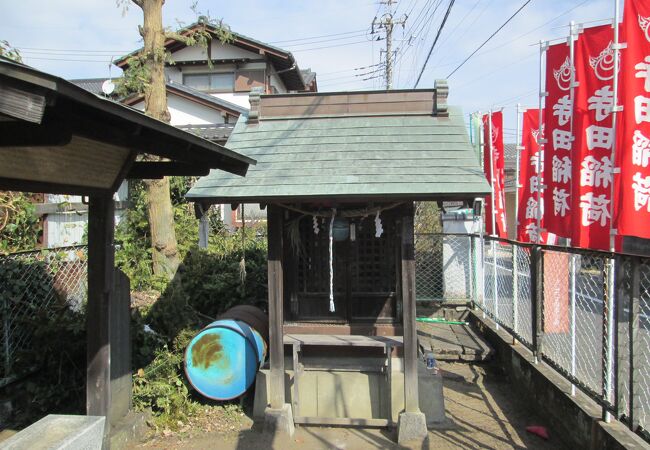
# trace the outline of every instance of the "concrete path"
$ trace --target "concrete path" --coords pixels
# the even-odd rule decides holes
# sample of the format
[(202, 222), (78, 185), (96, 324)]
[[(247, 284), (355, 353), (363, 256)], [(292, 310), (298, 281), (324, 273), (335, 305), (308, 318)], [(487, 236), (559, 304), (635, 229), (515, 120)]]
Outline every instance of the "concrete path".
[(553, 430), (549, 430), (550, 440), (546, 441), (525, 431), (527, 425), (544, 425), (544, 420), (514, 398), (509, 382), (491, 370), (490, 366), (464, 363), (449, 363), (441, 362), (440, 367), (443, 371), (445, 400), (447, 416), (451, 419), (449, 425), (443, 429), (430, 431), (427, 443), (415, 443), (407, 448), (395, 445), (395, 433), (391, 430), (322, 427), (298, 427), (293, 439), (286, 440), (265, 436), (256, 429), (245, 427), (238, 432), (225, 435), (214, 433), (190, 434), (153, 439), (135, 448), (158, 449), (213, 449), (238, 450), (277, 449), (281, 450), (300, 449), (308, 450), (317, 449), (396, 449), (411, 448), (420, 450), (431, 449), (562, 449), (560, 442)]

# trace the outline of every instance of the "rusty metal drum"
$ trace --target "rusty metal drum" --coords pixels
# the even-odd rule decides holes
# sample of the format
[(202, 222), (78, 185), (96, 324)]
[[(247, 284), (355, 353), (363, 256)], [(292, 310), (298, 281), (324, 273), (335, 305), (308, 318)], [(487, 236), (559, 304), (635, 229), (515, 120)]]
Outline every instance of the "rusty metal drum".
[(266, 358), (267, 345), (261, 333), (243, 320), (237, 320), (230, 318), (225, 318), (213, 322), (198, 333), (190, 342), (185, 353), (185, 373), (188, 380), (193, 387), (205, 397), (216, 400), (229, 400), (243, 395), (253, 383), (259, 368)]

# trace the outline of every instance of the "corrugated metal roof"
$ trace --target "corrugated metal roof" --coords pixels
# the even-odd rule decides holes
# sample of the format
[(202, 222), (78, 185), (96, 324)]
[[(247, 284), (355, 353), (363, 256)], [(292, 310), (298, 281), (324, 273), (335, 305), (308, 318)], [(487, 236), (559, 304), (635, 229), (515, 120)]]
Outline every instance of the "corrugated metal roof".
[(246, 116), (241, 116), (226, 146), (233, 150), (257, 160), (259, 164), (250, 168), (245, 179), (213, 171), (199, 180), (186, 196), (191, 199), (203, 199), (224, 202), (262, 202), (312, 200), (393, 199), (414, 199), (465, 198), (489, 194), (489, 188), (468, 138), (461, 110), (450, 108), (449, 117), (426, 115), (407, 115), (402, 113), (364, 116), (270, 119), (260, 118), (259, 123), (249, 124)]
[[(88, 91), (98, 95), (103, 95), (102, 84), (109, 78), (103, 77), (105, 78), (92, 78), (78, 79), (74, 79), (68, 80), (72, 83)], [(119, 76), (118, 78), (112, 78), (112, 82), (116, 83), (120, 80)]]

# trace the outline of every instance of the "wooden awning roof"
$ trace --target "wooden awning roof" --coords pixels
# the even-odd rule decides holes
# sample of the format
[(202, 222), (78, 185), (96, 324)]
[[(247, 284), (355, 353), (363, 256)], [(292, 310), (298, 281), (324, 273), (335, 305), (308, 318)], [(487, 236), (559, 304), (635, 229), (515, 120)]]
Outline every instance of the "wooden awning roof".
[(199, 180), (187, 195), (188, 199), (208, 203), (260, 203), (339, 201), (389, 201), (467, 199), (485, 196), (490, 190), (476, 155), (469, 142), (462, 114), (459, 109), (446, 107), (446, 85), (439, 83), (438, 89), (302, 94), (263, 95), (257, 100), (251, 95), (252, 108), (248, 117), (241, 116), (227, 143), (227, 147), (258, 160), (257, 166), (249, 171), (244, 179), (213, 171)]
[[(0, 58), (0, 189), (76, 194), (82, 195), (115, 190), (124, 178), (157, 178), (166, 175), (206, 175), (210, 169), (220, 169), (239, 176), (246, 174), (249, 164), (255, 164), (255, 160), (145, 115), (136, 110), (93, 94), (63, 79), (15, 62)], [(137, 154), (148, 154), (162, 157), (164, 162), (135, 162)]]

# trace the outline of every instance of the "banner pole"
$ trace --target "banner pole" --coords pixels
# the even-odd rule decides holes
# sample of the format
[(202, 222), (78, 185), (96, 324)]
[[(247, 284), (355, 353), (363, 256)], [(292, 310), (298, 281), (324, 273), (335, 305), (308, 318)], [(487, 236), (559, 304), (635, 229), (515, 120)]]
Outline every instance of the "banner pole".
[[(610, 401), (612, 389), (612, 375), (615, 357), (614, 333), (615, 293), (615, 259), (609, 257), (607, 271), (607, 281), (606, 285), (607, 291), (605, 309), (603, 317), (604, 344), (607, 349), (605, 356), (603, 375), (603, 394), (606, 406)], [(619, 29), (620, 9), (618, 0), (614, 0), (614, 7), (615, 11), (613, 24), (614, 34), (612, 47), (614, 52), (614, 75), (612, 85), (613, 93), (612, 124), (613, 138), (611, 156), (611, 162), (614, 167), (610, 195), (610, 251), (615, 253), (617, 231), (614, 225), (614, 207), (615, 185), (614, 180), (620, 169), (616, 168), (616, 141), (617, 113), (621, 111), (622, 107), (618, 105), (618, 82), (620, 59), (619, 50), (624, 47), (619, 43)], [(611, 422), (612, 416), (608, 409), (604, 406), (602, 415), (605, 422)]]
[[(488, 128), (489, 150), (489, 154), (491, 178), (491, 213), (492, 233), (493, 239), (497, 237), (496, 229), (495, 190), (495, 182), (496, 180), (493, 153), (492, 120), (492, 109), (490, 109), (488, 117)], [(493, 262), (493, 294), (495, 321), (497, 331), (499, 328), (499, 314), (497, 294), (497, 266), (496, 243), (494, 239), (491, 242)]]
[(495, 182), (496, 178), (494, 168), (493, 150), (492, 127), (492, 110), (490, 109), (488, 117), (488, 126), (489, 142), (488, 146), (489, 150), (490, 172), (491, 180), (491, 201), (492, 215), (491, 219), (492, 229), (492, 234), (495, 238), (497, 235), (496, 230), (495, 207)]
[(544, 117), (543, 110), (544, 106), (543, 101), (548, 93), (543, 91), (544, 67), (544, 53), (548, 47), (548, 43), (540, 40), (539, 43), (540, 48), (539, 65), (539, 91), (538, 114), (538, 130), (537, 149), (536, 172), (538, 178), (537, 189), (537, 209), (536, 213), (537, 231), (537, 244), (541, 244), (541, 238), (542, 198), (541, 194), (544, 184), (541, 182), (542, 178), (542, 156), (543, 154), (542, 147), (547, 141), (543, 133), (544, 129), (543, 124)]
[[(481, 275), (480, 273), (482, 292), (482, 316), (484, 320), (486, 317), (486, 302), (485, 267), (485, 261), (486, 253), (485, 255), (484, 225), (487, 221), (486, 210), (484, 206), (482, 209), (482, 213), (485, 217), (485, 219), (481, 225), (480, 232), (481, 260)], [(478, 124), (478, 134), (477, 138), (479, 155), (479, 160), (483, 167), (485, 173), (485, 161), (484, 154), (486, 150), (485, 148), (484, 135), (484, 127), (481, 110), (476, 112)]]
[[(514, 240), (517, 240), (519, 225), (519, 200), (520, 178), (521, 153), (524, 148), (521, 135), (522, 131), (521, 114), (522, 110), (520, 102), (516, 105), (516, 142), (515, 146), (516, 150), (515, 194), (515, 218), (514, 223), (515, 225)], [(513, 302), (512, 306), (513, 314), (513, 344), (515, 343), (518, 330), (518, 271), (518, 249), (516, 245), (512, 245), (513, 286)]]
[[(569, 254), (569, 301), (571, 352), (571, 374), (574, 378), (576, 374), (577, 355), (576, 340), (576, 283), (577, 255)], [(574, 114), (575, 108), (575, 88), (577, 85), (575, 77), (575, 55), (576, 25), (574, 21), (570, 21), (570, 31), (569, 42), (570, 48), (571, 74), (570, 93), (571, 109), (570, 130), (572, 138), (571, 153), (573, 153)], [(576, 389), (575, 384), (571, 381), (571, 395), (575, 397)], [(566, 247), (570, 247), (572, 239), (570, 236), (566, 241)], [(571, 198), (573, 199), (573, 181), (570, 185)]]

